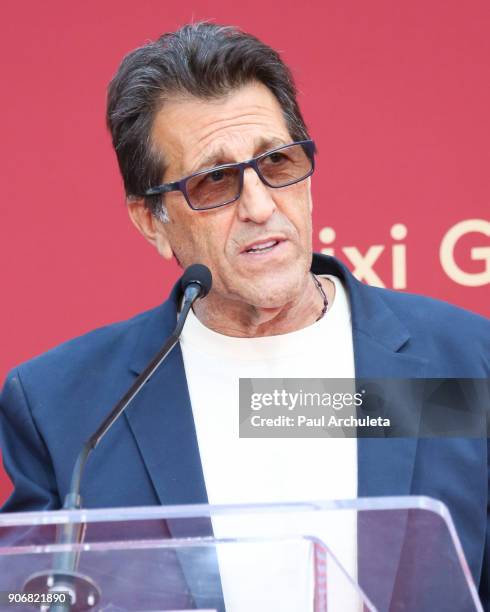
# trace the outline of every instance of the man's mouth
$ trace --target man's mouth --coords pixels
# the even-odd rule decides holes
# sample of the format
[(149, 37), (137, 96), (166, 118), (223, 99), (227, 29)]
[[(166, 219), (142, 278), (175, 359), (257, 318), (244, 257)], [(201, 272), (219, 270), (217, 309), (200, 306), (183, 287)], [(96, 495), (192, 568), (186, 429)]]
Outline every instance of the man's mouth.
[(282, 242), (285, 241), (281, 238), (273, 238), (265, 240), (258, 241), (247, 246), (241, 253), (254, 254), (260, 254), (270, 252)]
[(260, 253), (264, 252), (269, 251), (278, 244), (279, 241), (275, 240), (272, 240), (265, 243), (262, 243), (254, 245), (246, 250), (247, 253)]

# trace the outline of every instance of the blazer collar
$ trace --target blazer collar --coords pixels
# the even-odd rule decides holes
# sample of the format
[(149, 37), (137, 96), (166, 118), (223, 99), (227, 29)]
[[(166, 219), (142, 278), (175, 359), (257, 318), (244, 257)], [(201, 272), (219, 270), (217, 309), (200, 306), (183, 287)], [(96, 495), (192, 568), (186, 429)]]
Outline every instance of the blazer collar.
[[(359, 348), (360, 335), (390, 352), (398, 352), (411, 337), (405, 326), (386, 304), (377, 289), (360, 283), (343, 263), (331, 256), (314, 254), (311, 269), (314, 274), (332, 274), (342, 279), (349, 295), (355, 348)], [(141, 372), (155, 353), (158, 351), (164, 340), (173, 331), (176, 322), (178, 303), (181, 296), (180, 280), (174, 286), (166, 302), (149, 312), (147, 320), (137, 342), (134, 352), (131, 356), (130, 368), (136, 373)], [(362, 367), (366, 364), (356, 362), (356, 371), (358, 376), (367, 376)]]
[(330, 256), (314, 254), (311, 271), (316, 274), (331, 274), (341, 278), (346, 286), (350, 302), (354, 337), (356, 332), (364, 334), (391, 351), (397, 351), (406, 343), (409, 337), (409, 332), (403, 324), (381, 298), (378, 290), (359, 282), (342, 262)]
[(176, 324), (178, 303), (181, 296), (180, 279), (175, 284), (167, 300), (159, 306), (148, 312), (146, 320), (136, 341), (134, 351), (130, 356), (130, 369), (136, 374), (140, 374), (152, 358), (159, 350), (167, 338), (173, 331)]

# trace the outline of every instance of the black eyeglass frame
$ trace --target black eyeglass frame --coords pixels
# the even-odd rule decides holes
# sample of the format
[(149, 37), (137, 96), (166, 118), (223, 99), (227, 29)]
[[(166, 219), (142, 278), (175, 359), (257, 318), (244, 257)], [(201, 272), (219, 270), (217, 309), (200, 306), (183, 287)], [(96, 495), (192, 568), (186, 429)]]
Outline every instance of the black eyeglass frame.
[[(249, 160), (242, 162), (225, 164), (205, 169), (185, 177), (177, 181), (160, 185), (149, 189), (145, 192), (144, 196), (151, 196), (163, 194), (175, 191), (181, 191), (187, 203), (192, 210), (199, 211), (209, 210), (228, 205), (239, 199), (243, 191), (244, 173), (245, 169), (250, 167), (253, 168), (262, 183), (271, 188), (282, 188), (295, 184), (304, 180), (313, 174), (315, 167), (315, 161), (314, 156), (316, 148), (313, 140), (304, 140), (290, 143), (265, 152)], [(198, 176), (212, 172), (230, 168), (237, 168), (240, 172), (238, 193), (234, 198), (223, 203), (207, 207), (195, 208), (192, 204), (188, 195), (186, 187), (187, 181)], [(311, 163), (311, 170), (304, 176), (279, 186), (271, 185), (261, 173), (258, 164), (260, 160), (276, 152), (277, 152), (294, 145), (301, 145), (305, 151)]]

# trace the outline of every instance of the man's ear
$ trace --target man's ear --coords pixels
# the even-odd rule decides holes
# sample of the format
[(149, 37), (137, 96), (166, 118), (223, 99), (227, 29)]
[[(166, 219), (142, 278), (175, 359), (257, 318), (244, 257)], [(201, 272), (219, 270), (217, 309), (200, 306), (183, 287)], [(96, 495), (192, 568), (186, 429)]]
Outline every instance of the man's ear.
[(127, 202), (129, 217), (133, 223), (140, 232), (158, 251), (163, 258), (170, 260), (173, 256), (173, 251), (169, 242), (165, 225), (162, 221), (158, 220), (145, 205), (143, 199), (132, 200)]

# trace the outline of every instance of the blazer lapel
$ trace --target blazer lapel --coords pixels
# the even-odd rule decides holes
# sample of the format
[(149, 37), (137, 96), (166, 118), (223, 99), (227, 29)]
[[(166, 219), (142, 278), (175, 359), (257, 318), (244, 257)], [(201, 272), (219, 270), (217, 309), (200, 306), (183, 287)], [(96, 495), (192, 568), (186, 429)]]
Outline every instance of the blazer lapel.
[[(158, 497), (162, 505), (208, 503), (197, 439), (180, 346), (177, 344), (159, 369), (141, 391), (125, 414), (136, 441)], [(138, 375), (156, 353), (175, 327), (177, 315), (177, 302), (179, 295), (179, 288), (177, 283), (168, 300), (153, 312), (144, 329), (131, 362), (131, 369)]]
[[(427, 361), (421, 357), (412, 355), (403, 350), (410, 337), (408, 330), (384, 301), (379, 290), (362, 284), (337, 260), (331, 257), (314, 255), (312, 269), (316, 273), (331, 273), (342, 278), (348, 291), (351, 309), (356, 379), (405, 379), (422, 377), (426, 369)], [(417, 442), (415, 438), (393, 439), (359, 437), (358, 442), (358, 496), (409, 495)]]
[[(357, 281), (344, 266), (335, 260), (322, 258), (314, 259), (313, 267), (327, 264), (334, 274), (343, 278), (349, 294), (351, 310), (356, 379), (406, 379), (423, 377), (427, 367), (427, 360), (404, 351), (410, 338), (409, 332), (384, 301), (380, 292)], [(358, 582), (379, 609), (391, 609), (397, 576), (406, 536), (408, 512), (400, 511), (384, 516), (378, 511), (359, 513), (358, 518)], [(387, 438), (383, 437), (358, 437), (358, 497), (385, 496), (404, 496), (410, 494), (417, 446), (417, 438)], [(414, 406), (414, 411), (420, 407)]]
[[(178, 343), (159, 369), (141, 391), (125, 414), (158, 497), (162, 505), (171, 505), (208, 503), (207, 495), (181, 349)], [(192, 551), (176, 551), (188, 587), (197, 607), (225, 612), (216, 551), (211, 547)], [(180, 281), (174, 287), (168, 300), (154, 311), (143, 332), (131, 362), (131, 369), (138, 375), (156, 353), (175, 327), (177, 316), (177, 305), (180, 294)], [(165, 521), (173, 538), (204, 537), (214, 535), (210, 518), (202, 517), (190, 519), (173, 519)], [(207, 574), (204, 582), (201, 566), (206, 568)]]

